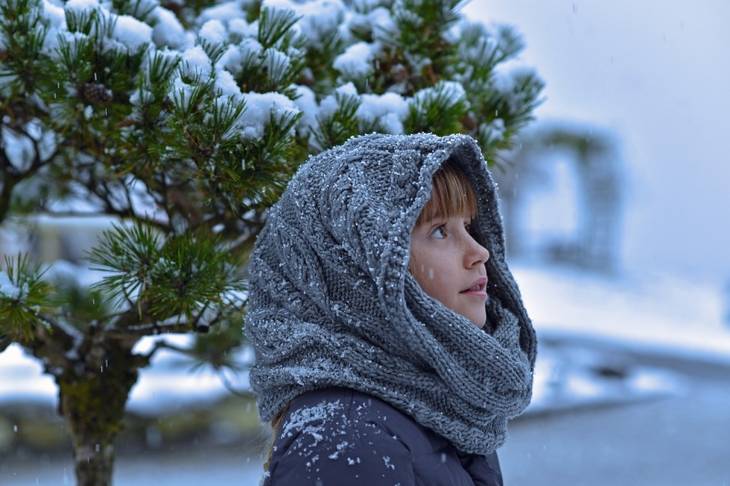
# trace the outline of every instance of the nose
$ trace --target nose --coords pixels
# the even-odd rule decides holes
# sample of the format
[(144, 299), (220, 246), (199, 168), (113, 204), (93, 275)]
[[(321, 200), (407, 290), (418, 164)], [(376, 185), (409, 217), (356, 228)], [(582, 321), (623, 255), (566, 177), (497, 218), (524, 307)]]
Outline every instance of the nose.
[(467, 263), (469, 267), (473, 266), (476, 262), (483, 264), (487, 262), (491, 255), (488, 249), (483, 246), (477, 241), (473, 238), (471, 238), (468, 249), (466, 253)]

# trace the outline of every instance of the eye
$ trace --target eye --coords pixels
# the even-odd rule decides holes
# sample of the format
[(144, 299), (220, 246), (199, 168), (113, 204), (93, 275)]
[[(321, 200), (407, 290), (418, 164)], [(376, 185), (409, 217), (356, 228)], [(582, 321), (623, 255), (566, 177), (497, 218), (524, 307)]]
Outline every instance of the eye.
[[(444, 224), (437, 226), (432, 232), (433, 235), (436, 231), (440, 231), (444, 234), (444, 238), (446, 235), (445, 230), (446, 224)], [(473, 231), (472, 233), (473, 228), (471, 224), (469, 223), (465, 223), (465, 227), (468, 233), (468, 234), (473, 235)]]
[(444, 234), (445, 236), (445, 225), (441, 225), (435, 228), (432, 232), (432, 234), (436, 232), (437, 231), (441, 230)]

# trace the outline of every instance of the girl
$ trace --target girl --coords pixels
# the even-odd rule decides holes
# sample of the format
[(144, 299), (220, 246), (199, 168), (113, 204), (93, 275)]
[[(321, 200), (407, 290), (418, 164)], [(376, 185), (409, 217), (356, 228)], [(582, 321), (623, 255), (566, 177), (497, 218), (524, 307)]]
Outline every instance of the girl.
[(476, 141), (467, 135), (370, 135), (358, 137), (309, 159), (299, 168), (259, 234), (249, 263), (250, 291), (244, 330), (255, 350), (256, 362), (249, 375), (261, 419), (272, 422), (274, 438), (262, 485), (502, 485), (497, 449), (505, 442), (507, 421), (521, 413), (530, 403), (536, 350), (535, 333), (505, 259), (504, 240), (495, 186)]

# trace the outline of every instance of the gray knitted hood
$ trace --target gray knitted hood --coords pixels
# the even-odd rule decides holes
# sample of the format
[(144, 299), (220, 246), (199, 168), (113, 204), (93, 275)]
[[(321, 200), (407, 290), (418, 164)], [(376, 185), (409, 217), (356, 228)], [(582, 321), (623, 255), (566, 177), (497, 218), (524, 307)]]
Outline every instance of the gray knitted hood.
[[(249, 296), (243, 332), (254, 347), (256, 359), (249, 376), (261, 419), (269, 422), (291, 399), (306, 391), (333, 385), (346, 386), (377, 396), (443, 436), (465, 453), (490, 454), (505, 442), (507, 420), (520, 414), (530, 402), (536, 353), (536, 336), (515, 282), (505, 262), (505, 245), (495, 186), (476, 141), (467, 135), (436, 136), (431, 134), (401, 135), (372, 134), (358, 137), (308, 159), (296, 173), (279, 201), (271, 209), (266, 223), (257, 239), (249, 263)], [(433, 173), (448, 159), (456, 161), (473, 185), (477, 198), (477, 214), (472, 223), (476, 240), (491, 252), (486, 265), (488, 278), (487, 321), (483, 329), (426, 294), (408, 270), (410, 233), (423, 207), (431, 197)]]

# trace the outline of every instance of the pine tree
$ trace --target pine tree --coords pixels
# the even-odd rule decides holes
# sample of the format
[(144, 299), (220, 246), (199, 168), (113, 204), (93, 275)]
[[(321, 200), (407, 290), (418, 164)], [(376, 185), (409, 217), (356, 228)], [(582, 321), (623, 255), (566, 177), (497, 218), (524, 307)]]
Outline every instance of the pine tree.
[[(220, 367), (233, 366), (230, 350), (243, 344), (241, 331), (246, 301), (245, 262), (269, 209), (305, 158), (364, 132), (466, 134), (475, 136), (491, 164), (498, 161), (541, 100), (542, 81), (529, 68), (498, 69), (523, 49), (522, 39), (510, 27), (485, 25), (464, 19), (457, 0), (316, 0), (308, 2), (236, 0), (218, 4), (205, 0), (189, 2), (146, 0), (6, 0), (0, 7), (0, 222), (38, 212), (54, 215), (53, 201), (86, 200), (96, 213), (117, 219), (87, 255), (90, 266), (108, 273), (104, 279), (89, 287), (45, 279), (45, 270), (26, 255), (4, 256), (0, 273), (0, 352), (14, 341), (36, 357), (59, 386), (59, 409), (72, 435), (78, 485), (110, 485), (116, 435), (120, 429), (129, 391), (156, 351), (169, 347)], [(162, 338), (146, 355), (132, 352), (140, 338), (175, 332), (199, 333), (201, 337), (191, 349), (172, 346)]]

